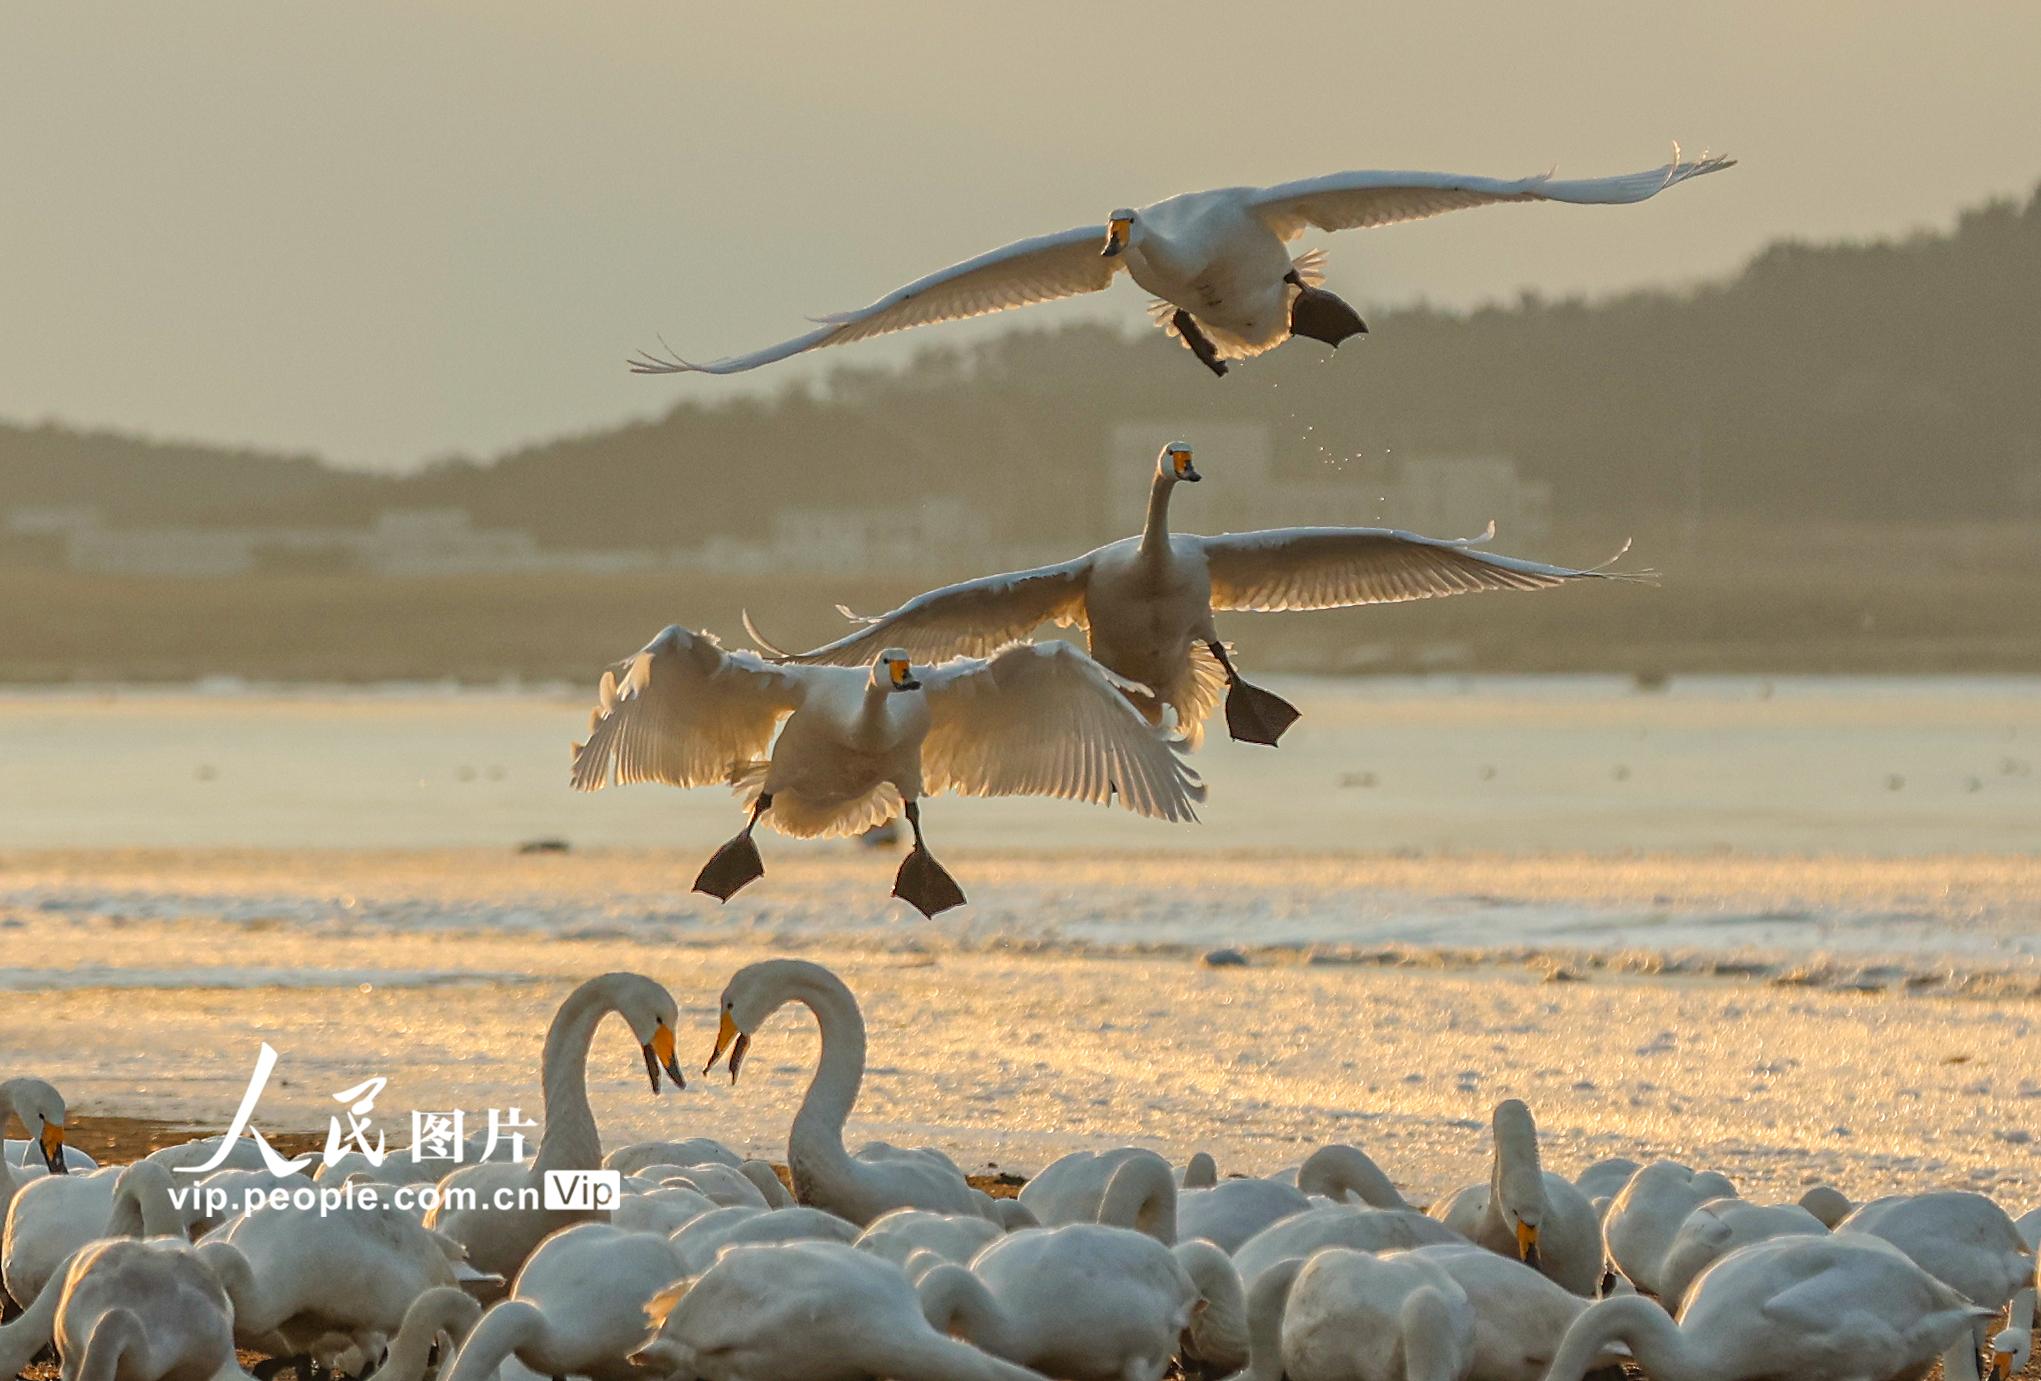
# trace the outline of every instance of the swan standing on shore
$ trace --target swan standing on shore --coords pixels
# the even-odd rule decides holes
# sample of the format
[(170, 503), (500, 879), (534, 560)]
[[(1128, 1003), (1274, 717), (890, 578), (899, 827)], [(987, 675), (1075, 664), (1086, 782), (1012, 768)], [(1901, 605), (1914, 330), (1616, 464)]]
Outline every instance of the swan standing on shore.
[(1675, 145), (1673, 163), (1650, 171), (1594, 179), (1557, 181), (1549, 175), (1513, 180), (1429, 172), (1357, 170), (1266, 187), (1234, 187), (1178, 195), (1140, 209), (1115, 209), (1101, 229), (1088, 226), (1018, 241), (912, 282), (860, 310), (824, 317), (817, 329), (752, 353), (701, 364), (643, 354), (629, 361), (633, 372), (730, 374), (759, 367), (804, 351), (1106, 289), (1121, 266), (1155, 299), (1154, 319), (1218, 376), (1226, 373), (1226, 361), (1257, 355), (1298, 334), (1335, 346), (1367, 328), (1352, 307), (1320, 287), (1322, 255), (1314, 252), (1293, 259), (1285, 245), (1306, 233), (1384, 226), (1487, 204), (1542, 201), (1603, 205), (1638, 203), (1683, 180), (1734, 165), (1724, 157), (1682, 161)]
[(775, 647), (746, 615), (746, 631), (768, 656), (784, 666), (861, 666), (883, 645), (894, 644), (919, 663), (956, 655), (982, 656), (1027, 636), (1044, 622), (1084, 627), (1093, 658), (1128, 683), (1127, 695), (1151, 722), (1161, 723), (1164, 706), (1194, 748), (1223, 689), (1228, 730), (1235, 740), (1273, 746), (1300, 713), (1281, 698), (1241, 679), (1215, 626), (1214, 612), (1330, 609), (1494, 590), (1534, 590), (1586, 579), (1639, 579), (1628, 573), (1562, 567), (1476, 551), (1472, 544), (1380, 528), (1294, 527), (1208, 537), (1169, 530), (1169, 505), (1176, 486), (1201, 480), (1187, 442), (1164, 445), (1157, 458), (1144, 530), (1067, 562), (962, 582), (919, 595), (887, 614), (858, 620), (864, 627), (822, 647), (794, 654)]
[(1136, 813), (1172, 821), (1190, 821), (1205, 791), (1177, 748), (1129, 710), (1112, 675), (1075, 648), (1061, 644), (1010, 647), (989, 660), (958, 659), (933, 667), (918, 666), (900, 649), (883, 649), (864, 673), (847, 668), (769, 665), (751, 653), (725, 653), (713, 637), (670, 626), (623, 666), (621, 677), (605, 672), (589, 740), (575, 749), (572, 783), (580, 791), (644, 780), (679, 786), (734, 785), (748, 801), (749, 821), (701, 870), (693, 889), (724, 900), (765, 873), (752, 833), (762, 819), (795, 838), (855, 834), (904, 813), (915, 843), (896, 875), (894, 892), (929, 917), (965, 902), (964, 893), (925, 847), (919, 798), (946, 790), (973, 796), (1035, 795), (1122, 806)]
[(4, 1133), (10, 1119), (19, 1121), (27, 1135), (24, 1140), (5, 1142), (6, 1154), (0, 1156), (0, 1214), (4, 1214), (15, 1193), (36, 1175), (15, 1169), (14, 1160), (34, 1154), (49, 1174), (65, 1174), (70, 1166), (64, 1141), (66, 1104), (55, 1088), (39, 1078), (19, 1077), (0, 1082), (0, 1133)]
[(1718, 1261), (1699, 1278), (1676, 1323), (1657, 1302), (1640, 1295), (1611, 1296), (1590, 1306), (1568, 1331), (1545, 1381), (1580, 1381), (1613, 1343), (1624, 1343), (1649, 1381), (1752, 1381), (1792, 1376), (1800, 1381), (1912, 1381), (1927, 1372), (1944, 1349), (1970, 1336), (1972, 1321), (1986, 1314), (1891, 1246), (1866, 1234), (1780, 1237), (1741, 1248)]
[(1510, 1098), (1497, 1105), (1492, 1116), (1494, 1148), (1490, 1180), (1484, 1185), (1467, 1186), (1432, 1206), (1431, 1215), (1479, 1245), (1532, 1266), (1577, 1295), (1592, 1296), (1598, 1291), (1603, 1265), (1600, 1225), (1589, 1201), (1573, 1183), (1541, 1168), (1535, 1125), (1528, 1107), (1520, 1100)]
[(939, 1333), (926, 1322), (916, 1290), (899, 1268), (875, 1255), (835, 1242), (799, 1242), (782, 1245), (730, 1247), (703, 1274), (658, 1296), (647, 1311), (656, 1332), (632, 1358), (639, 1377), (662, 1381), (865, 1381), (874, 1376), (900, 1381), (1042, 1381), (1035, 1373)]
[(862, 1228), (883, 1214), (902, 1206), (997, 1217), (989, 1198), (969, 1185), (955, 1165), (939, 1153), (870, 1143), (853, 1158), (843, 1146), (843, 1130), (863, 1079), (866, 1055), (866, 1027), (855, 997), (841, 979), (821, 965), (797, 959), (772, 959), (746, 966), (732, 977), (721, 996), (719, 1030), (705, 1073), (727, 1054), (733, 1084), (757, 1031), (783, 1006), (795, 1002), (810, 1009), (820, 1029), (820, 1060), (790, 1129), (786, 1162), (800, 1203), (829, 1211)]
[[(536, 1154), (529, 1164), (494, 1162), (460, 1167), (439, 1181), (442, 1192), (458, 1188), (477, 1195), (472, 1206), (448, 1207), (443, 1196), (424, 1222), (466, 1248), (468, 1265), (480, 1272), (511, 1278), (528, 1254), (550, 1231), (590, 1218), (590, 1213), (538, 1207), (547, 1171), (599, 1169), (602, 1163), (601, 1139), (587, 1096), (587, 1060), (597, 1027), (612, 1013), (623, 1016), (641, 1050), (652, 1092), (658, 1094), (662, 1072), (678, 1088), (686, 1086), (676, 1059), (678, 1008), (670, 993), (654, 980), (632, 973), (609, 973), (583, 983), (565, 999), (551, 1023), (543, 1049), (541, 1070), (545, 1118)], [(515, 1206), (498, 1206), (499, 1193)]]

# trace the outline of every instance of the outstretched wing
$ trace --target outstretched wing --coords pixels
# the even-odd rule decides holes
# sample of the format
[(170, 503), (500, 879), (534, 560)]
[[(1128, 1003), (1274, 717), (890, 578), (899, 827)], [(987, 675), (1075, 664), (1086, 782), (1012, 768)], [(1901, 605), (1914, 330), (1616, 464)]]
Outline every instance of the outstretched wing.
[(916, 663), (935, 663), (956, 656), (986, 656), (1026, 636), (1045, 621), (1069, 624), (1081, 621), (1088, 562), (1082, 558), (1065, 563), (975, 579), (926, 592), (884, 615), (864, 619), (839, 606), (839, 611), (864, 626), (857, 631), (808, 652), (786, 653), (764, 638), (746, 613), (746, 631), (771, 660), (789, 665), (867, 666), (884, 647), (900, 647)]
[(1626, 204), (1642, 201), (1681, 181), (1734, 166), (1732, 159), (1704, 155), (1697, 160), (1681, 161), (1676, 144), (1673, 163), (1650, 171), (1595, 179), (1557, 180), (1548, 175), (1514, 181), (1457, 174), (1405, 171), (1351, 171), (1259, 189), (1250, 196), (1249, 206), (1279, 237), (1290, 240), (1313, 228), (1324, 231), (1377, 227), (1500, 202), (1554, 201), (1581, 204)]
[(1105, 289), (1124, 260), (1102, 256), (1103, 228), (1081, 227), (1059, 233), (1021, 240), (921, 278), (859, 310), (822, 317), (818, 329), (748, 354), (696, 365), (675, 357), (638, 356), (629, 361), (632, 372), (658, 374), (693, 372), (724, 374), (746, 371), (812, 349), (852, 342), (917, 326), (966, 318)]
[(1174, 821), (1196, 820), (1194, 804), (1204, 798), (1204, 786), (1185, 760), (1183, 745), (1147, 723), (1121, 693), (1121, 683), (1080, 649), (1065, 643), (1014, 645), (989, 660), (959, 659), (921, 673), (931, 719), (922, 755), (923, 778), (929, 791), (951, 790), (965, 795), (1039, 795), (1107, 805), (1115, 799), (1137, 814)]
[(1490, 590), (1535, 590), (1583, 579), (1652, 580), (1654, 573), (1569, 568), (1479, 551), (1473, 545), (1487, 538), (1441, 539), (1385, 528), (1287, 528), (1201, 538), (1210, 573), (1213, 609), (1266, 611), (1319, 609), (1414, 600)]
[(725, 653), (711, 635), (670, 626), (633, 657), (603, 675), (588, 741), (575, 747), (571, 781), (576, 790), (593, 791), (611, 783), (658, 782), (684, 787), (730, 783), (766, 751), (779, 720), (799, 706), (804, 688), (799, 673), (774, 667), (748, 652)]

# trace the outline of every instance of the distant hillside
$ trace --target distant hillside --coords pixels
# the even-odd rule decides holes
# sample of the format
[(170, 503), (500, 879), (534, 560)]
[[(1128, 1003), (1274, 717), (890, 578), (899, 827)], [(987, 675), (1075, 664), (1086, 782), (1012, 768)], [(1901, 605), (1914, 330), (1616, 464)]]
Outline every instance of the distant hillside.
[[(907, 370), (866, 368), (852, 348), (824, 388), (761, 399), (729, 396), (710, 378), (646, 382), (680, 400), (662, 421), (530, 446), (487, 463), (448, 462), (400, 479), (337, 471), (306, 458), (262, 457), (45, 428), (0, 427), (0, 504), (93, 502), (121, 521), (357, 523), (390, 506), (461, 506), (483, 525), (524, 528), (551, 547), (664, 546), (691, 532), (760, 533), (769, 519), (764, 495), (815, 508), (961, 494), (1001, 515), (1004, 538), (1087, 536), (1104, 485), (1141, 484), (1141, 476), (1103, 475), (1098, 460), (1111, 425), (1131, 419), (1167, 419), (1193, 437), (1199, 421), (1264, 421), (1276, 430), (1279, 463), (1352, 473), (1359, 521), (1380, 459), (1394, 453), (1503, 452), (1555, 487), (1557, 512), (1648, 534), (1664, 522), (1746, 516), (1778, 521), (2004, 518), (2041, 495), (2041, 193), (2022, 206), (1995, 203), (1964, 214), (1952, 231), (1872, 244), (1777, 244), (1730, 281), (1685, 294), (1642, 293), (1594, 302), (1525, 300), (1463, 315), (1415, 308), (1377, 316), (1371, 337), (1332, 356), (1304, 341), (1214, 380), (1159, 334), (1094, 326), (1014, 331), (973, 347), (949, 347), (938, 330)], [(1364, 257), (1365, 240), (1350, 236), (1338, 253)]]

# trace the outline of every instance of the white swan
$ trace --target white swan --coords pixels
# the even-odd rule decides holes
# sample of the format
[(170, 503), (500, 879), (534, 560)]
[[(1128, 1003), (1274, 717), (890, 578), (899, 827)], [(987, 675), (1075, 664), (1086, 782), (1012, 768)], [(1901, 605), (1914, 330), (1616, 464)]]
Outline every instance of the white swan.
[[(611, 973), (586, 981), (564, 1000), (549, 1028), (541, 1060), (545, 1118), (537, 1153), (529, 1164), (495, 1162), (464, 1166), (439, 1181), (441, 1191), (474, 1191), (473, 1206), (436, 1205), (425, 1224), (461, 1243), (474, 1270), (510, 1278), (527, 1255), (550, 1231), (589, 1218), (588, 1213), (548, 1210), (536, 1203), (547, 1171), (600, 1169), (602, 1155), (599, 1134), (587, 1096), (587, 1060), (597, 1027), (611, 1012), (623, 1017), (640, 1047), (653, 1093), (658, 1093), (662, 1071), (679, 1087), (685, 1087), (674, 1051), (679, 1008), (668, 991), (653, 980), (633, 973)], [(517, 1206), (498, 1206), (499, 1193)]]
[(707, 1213), (673, 1233), (669, 1240), (684, 1274), (695, 1274), (707, 1268), (724, 1248), (736, 1244), (773, 1244), (794, 1241), (830, 1241), (850, 1246), (861, 1235), (859, 1226), (819, 1208), (797, 1206), (778, 1210), (734, 1208)]
[[(2036, 1259), (2013, 1220), (1989, 1198), (1968, 1191), (1942, 1191), (1915, 1195), (1891, 1196), (1870, 1201), (1852, 1212), (1834, 1231), (1841, 1236), (1870, 1235), (1893, 1245), (1923, 1269), (1974, 1304), (1990, 1310), (2006, 1310), (2009, 1329), (2030, 1334), (2034, 1319)], [(1990, 1325), (1980, 1320), (1970, 1336), (1952, 1345), (1944, 1360), (1945, 1381), (1971, 1381), (1977, 1372), (1978, 1350), (1990, 1340)]]
[(1829, 1230), (1814, 1215), (1798, 1205), (1761, 1205), (1735, 1198), (1710, 1200), (1697, 1207), (1679, 1228), (1656, 1269), (1660, 1303), (1675, 1315), (1694, 1281), (1716, 1261), (1739, 1247), (1781, 1236), (1823, 1234)]
[(1508, 1099), (1497, 1105), (1492, 1116), (1494, 1147), (1490, 1179), (1485, 1185), (1467, 1186), (1432, 1206), (1430, 1214), (1483, 1247), (1524, 1261), (1576, 1294), (1591, 1296), (1597, 1292), (1603, 1269), (1601, 1226), (1590, 1202), (1572, 1182), (1541, 1169), (1534, 1119), (1522, 1100)]
[(1806, 1190), (1797, 1201), (1799, 1207), (1803, 1208), (1830, 1229), (1839, 1225), (1857, 1207), (1842, 1192), (1830, 1185), (1818, 1184)]
[(1923, 1375), (1951, 1342), (1968, 1339), (1978, 1309), (1892, 1247), (1865, 1234), (1780, 1237), (1737, 1249), (1701, 1275), (1676, 1322), (1657, 1303), (1638, 1294), (1606, 1298), (1590, 1306), (1570, 1328), (1547, 1375), (1547, 1381), (1579, 1381), (1613, 1343), (1624, 1343), (1649, 1381), (1753, 1381), (1790, 1376), (1805, 1381), (1910, 1381)]
[(790, 1130), (787, 1163), (799, 1202), (827, 1210), (862, 1228), (883, 1213), (902, 1206), (992, 1216), (991, 1200), (970, 1186), (956, 1166), (936, 1153), (871, 1144), (854, 1157), (845, 1150), (842, 1133), (863, 1078), (866, 1050), (865, 1024), (855, 998), (843, 981), (823, 966), (797, 959), (772, 959), (746, 966), (732, 977), (721, 996), (719, 1032), (705, 1072), (727, 1053), (733, 1083), (757, 1031), (781, 1007), (791, 1002), (806, 1006), (818, 1022), (821, 1048), (818, 1064)]
[(38, 1078), (20, 1077), (0, 1082), (0, 1133), (4, 1133), (10, 1120), (18, 1120), (28, 1135), (23, 1141), (6, 1141), (6, 1153), (0, 1156), (0, 1214), (4, 1214), (15, 1193), (37, 1176), (24, 1169), (16, 1170), (15, 1162), (32, 1154), (37, 1157), (48, 1174), (65, 1174), (69, 1167), (68, 1150), (64, 1144), (66, 1113), (65, 1101), (53, 1086)]
[(939, 1333), (926, 1322), (914, 1287), (897, 1267), (875, 1255), (835, 1242), (798, 1242), (779, 1245), (730, 1247), (705, 1272), (656, 1298), (648, 1311), (656, 1333), (632, 1358), (643, 1378), (701, 1381), (862, 1381), (878, 1375), (898, 1381), (1040, 1381), (1036, 1374)]
[(1179, 1188), (1186, 1189), (1211, 1188), (1218, 1183), (1219, 1178), (1216, 1160), (1208, 1152), (1198, 1151), (1191, 1156), (1177, 1176)]
[(236, 1358), (231, 1304), (219, 1279), (183, 1241), (111, 1240), (96, 1242), (77, 1254), (64, 1279), (51, 1289), (61, 1295), (52, 1327), (65, 1381), (206, 1381), (243, 1375)]
[(442, 1374), (446, 1381), (489, 1381), (511, 1357), (544, 1376), (582, 1376), (597, 1381), (628, 1381), (634, 1372), (626, 1358), (647, 1338), (646, 1306), (685, 1272), (669, 1241), (655, 1234), (631, 1232), (603, 1223), (583, 1223), (552, 1234), (529, 1256), (508, 1297), (488, 1309)]
[(1598, 1160), (1576, 1175), (1574, 1183), (1596, 1208), (1598, 1215), (1605, 1213), (1608, 1206), (1640, 1167), (1640, 1163), (1633, 1159), (1619, 1156)]
[(1247, 1241), (1232, 1257), (1237, 1270), (1250, 1287), (1265, 1271), (1286, 1260), (1301, 1261), (1322, 1248), (1335, 1247), (1379, 1253), (1439, 1244), (1466, 1245), (1466, 1238), (1443, 1223), (1415, 1210), (1394, 1210), (1345, 1204), (1320, 1207), (1279, 1221)]
[(876, 1217), (853, 1242), (858, 1249), (873, 1253), (905, 1269), (909, 1258), (926, 1251), (943, 1260), (958, 1264), (968, 1263), (977, 1252), (1005, 1234), (1000, 1224), (979, 1215), (937, 1212), (903, 1207)]
[(1049, 1165), (1022, 1187), (1017, 1200), (1042, 1224), (1050, 1227), (1089, 1222), (1136, 1229), (1169, 1246), (1177, 1242), (1179, 1193), (1169, 1161), (1147, 1148), (1123, 1147), (1101, 1152), (1079, 1151), (1069, 1153)]
[(745, 1158), (718, 1141), (705, 1138), (692, 1138), (679, 1141), (655, 1140), (630, 1143), (608, 1153), (603, 1159), (603, 1168), (617, 1170), (627, 1175), (655, 1165), (692, 1166), (706, 1164), (720, 1164), (735, 1168), (742, 1165)]
[(702, 1216), (720, 1207), (696, 1190), (680, 1186), (637, 1189), (627, 1179), (618, 1204), (611, 1210), (609, 1222), (620, 1229), (669, 1235)]
[(1472, 542), (1437, 539), (1383, 528), (1295, 527), (1208, 537), (1170, 531), (1167, 511), (1176, 486), (1201, 479), (1188, 443), (1172, 442), (1159, 452), (1143, 531), (1066, 562), (958, 583), (924, 593), (886, 614), (863, 620), (860, 630), (806, 653), (777, 649), (746, 616), (749, 636), (784, 666), (860, 666), (889, 643), (919, 662), (957, 655), (981, 656), (1025, 636), (1045, 622), (1084, 627), (1091, 654), (1113, 674), (1139, 687), (1129, 697), (1155, 723), (1166, 705), (1194, 747), (1223, 689), (1229, 733), (1241, 741), (1273, 745), (1299, 713), (1280, 697), (1240, 679), (1214, 624), (1214, 612), (1326, 609), (1486, 591), (1541, 589), (1577, 580), (1647, 578), (1637, 574), (1560, 567), (1477, 551)]
[(802, 352), (897, 331), (1105, 289), (1123, 264), (1137, 284), (1156, 298), (1155, 317), (1217, 375), (1226, 372), (1225, 361), (1259, 354), (1297, 333), (1334, 345), (1366, 328), (1348, 305), (1319, 287), (1321, 255), (1292, 258), (1285, 244), (1308, 232), (1371, 228), (1494, 203), (1544, 201), (1607, 205), (1639, 202), (1676, 183), (1733, 165), (1725, 158), (1680, 161), (1676, 147), (1674, 163), (1648, 172), (1563, 182), (1548, 175), (1517, 180), (1429, 172), (1353, 171), (1267, 187), (1236, 187), (1182, 194), (1140, 209), (1114, 210), (1102, 230), (1088, 226), (1018, 241), (914, 281), (858, 311), (823, 317), (815, 330), (749, 354), (698, 365), (673, 357), (638, 356), (629, 363), (636, 373), (731, 373), (758, 367)]
[(1294, 1183), (1305, 1194), (1343, 1203), (1356, 1200), (1371, 1207), (1390, 1209), (1406, 1209), (1411, 1207), (1376, 1162), (1359, 1148), (1347, 1144), (1333, 1143), (1321, 1147), (1310, 1155), (1297, 1170)]
[(1334, 1246), (1301, 1261), (1285, 1260), (1255, 1280), (1250, 1306), (1253, 1322), (1248, 1378), (1259, 1381), (1457, 1381), (1468, 1376), (1476, 1355), (1474, 1310), (1461, 1286), (1435, 1262), (1417, 1251), (1383, 1256)]
[(170, 1173), (157, 1164), (143, 1161), (124, 1167), (106, 1167), (86, 1173), (45, 1176), (24, 1187), (7, 1208), (4, 1231), (0, 1233), (0, 1283), (19, 1304), (28, 1305), (58, 1276), (72, 1256), (89, 1242), (108, 1237), (185, 1235), (185, 1216), (173, 1205)]
[(1182, 1190), (1178, 1194), (1176, 1214), (1178, 1240), (1205, 1239), (1230, 1254), (1255, 1235), (1272, 1224), (1312, 1208), (1312, 1199), (1302, 1188), (1271, 1179), (1241, 1178), (1225, 1180), (1210, 1188)]
[(1171, 822), (1193, 820), (1204, 789), (1170, 741), (1130, 710), (1111, 674), (1076, 648), (1061, 643), (1010, 647), (988, 660), (961, 659), (919, 668), (897, 648), (881, 651), (866, 672), (840, 667), (770, 665), (751, 653), (725, 653), (713, 637), (670, 626), (623, 666), (621, 677), (605, 671), (589, 739), (575, 749), (572, 784), (593, 791), (610, 782), (656, 781), (683, 787), (730, 783), (749, 799), (748, 823), (700, 870), (694, 889), (724, 901), (765, 872), (752, 835), (761, 818), (792, 837), (854, 834), (904, 813), (916, 841), (896, 876), (894, 893), (930, 916), (964, 902), (964, 894), (925, 848), (919, 798), (946, 790), (977, 796), (1037, 795), (1122, 807)]
[(221, 1143), (225, 1140), (224, 1133), (175, 1143), (154, 1150), (144, 1158), (173, 1171), (197, 1167), (213, 1160), (215, 1156), (221, 1156), (220, 1162), (211, 1173), (229, 1169), (242, 1170), (266, 1169), (266, 1162), (260, 1147), (251, 1135), (245, 1134), (236, 1139), (221, 1154)]
[[(1468, 1369), (1472, 1381), (1541, 1381), (1568, 1330), (1590, 1302), (1520, 1262), (1468, 1243), (1426, 1246), (1409, 1253), (1438, 1267), (1455, 1281), (1475, 1304), (1473, 1351)], [(1596, 1365), (1621, 1362), (1620, 1352), (1611, 1348)]]
[[(1013, 1232), (981, 1250), (967, 1266), (938, 1262), (917, 1281), (925, 1317), (938, 1331), (966, 1339), (993, 1354), (1066, 1381), (1158, 1381), (1168, 1369), (1201, 1305), (1201, 1290), (1173, 1252), (1145, 1234), (1121, 1228), (1083, 1223)], [(1233, 1276), (1232, 1308), (1241, 1314), (1239, 1283)], [(1244, 1317), (1235, 1326), (1244, 1334)]]
[(1734, 1185), (1716, 1172), (1697, 1172), (1678, 1162), (1661, 1159), (1636, 1170), (1602, 1215), (1602, 1234), (1607, 1260), (1640, 1291), (1663, 1298), (1662, 1265), (1675, 1237), (1691, 1213), (1706, 1201), (1737, 1196)]

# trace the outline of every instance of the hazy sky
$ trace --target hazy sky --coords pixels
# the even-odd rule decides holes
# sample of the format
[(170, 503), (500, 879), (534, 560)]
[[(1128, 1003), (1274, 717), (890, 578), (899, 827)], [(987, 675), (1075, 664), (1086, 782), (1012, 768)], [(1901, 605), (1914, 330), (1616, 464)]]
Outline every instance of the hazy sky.
[[(1287, 3), (724, 3), (189, 0), (159, 5), (21, 2), (0, 6), (0, 413), (320, 451), (349, 462), (391, 466), (659, 413), (676, 398), (784, 383), (788, 365), (740, 380), (633, 378), (620, 362), (659, 334), (697, 358), (754, 348), (960, 257), (1182, 190), (1370, 167), (1593, 176), (1660, 164), (1672, 140), (1737, 155), (1743, 165), (1634, 209), (1499, 208), (1333, 239), (1332, 285), (1363, 304), (1590, 291), (1722, 274), (1776, 236), (1867, 236), (1947, 223), (1957, 207), (2041, 181), (2041, 5), (2029, 3)], [(1140, 322), (1142, 295), (1128, 284), (1079, 306), (1028, 310), (1037, 323), (1074, 310)], [(816, 356), (819, 363), (898, 359), (933, 331)]]

